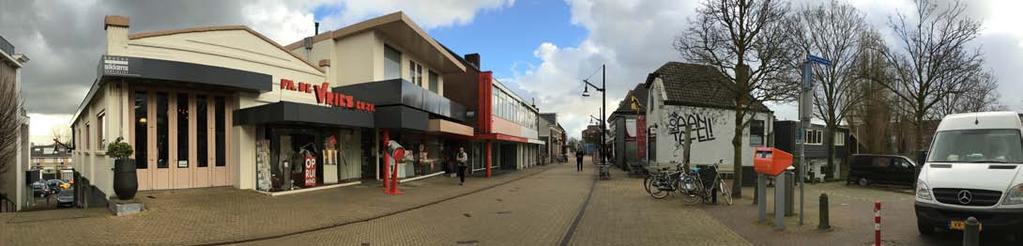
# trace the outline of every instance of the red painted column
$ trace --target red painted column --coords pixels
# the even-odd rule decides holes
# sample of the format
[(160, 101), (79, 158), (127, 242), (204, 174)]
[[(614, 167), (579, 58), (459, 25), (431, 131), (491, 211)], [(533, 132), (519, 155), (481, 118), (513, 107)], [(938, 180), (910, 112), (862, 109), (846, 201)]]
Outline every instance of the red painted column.
[(383, 180), (385, 192), (390, 190), (390, 165), (391, 159), (388, 146), (389, 140), (390, 142), (389, 131), (385, 128), (382, 133), (383, 143), (383, 148), (381, 152), (384, 153), (384, 169)]
[(491, 177), (492, 171), (492, 143), (489, 141), (487, 141), (486, 146), (486, 160), (485, 158), (486, 164), (486, 177)]

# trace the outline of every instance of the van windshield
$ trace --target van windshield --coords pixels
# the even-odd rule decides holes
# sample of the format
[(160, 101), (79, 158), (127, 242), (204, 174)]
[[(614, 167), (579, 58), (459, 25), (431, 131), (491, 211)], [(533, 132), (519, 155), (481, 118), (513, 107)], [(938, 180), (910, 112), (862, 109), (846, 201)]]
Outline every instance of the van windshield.
[(1023, 147), (1021, 143), (1020, 131), (1015, 129), (979, 129), (975, 130), (961, 130), (941, 131), (936, 134), (927, 162), (989, 163), (1023, 163)]

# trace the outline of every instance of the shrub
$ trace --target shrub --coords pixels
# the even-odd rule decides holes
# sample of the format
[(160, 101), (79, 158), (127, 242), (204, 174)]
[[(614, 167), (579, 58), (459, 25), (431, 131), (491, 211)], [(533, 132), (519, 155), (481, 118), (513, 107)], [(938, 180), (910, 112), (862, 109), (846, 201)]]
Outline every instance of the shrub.
[(123, 142), (123, 137), (119, 137), (113, 142), (109, 144), (108, 143), (106, 155), (116, 159), (126, 159), (133, 154), (133, 148), (130, 144)]

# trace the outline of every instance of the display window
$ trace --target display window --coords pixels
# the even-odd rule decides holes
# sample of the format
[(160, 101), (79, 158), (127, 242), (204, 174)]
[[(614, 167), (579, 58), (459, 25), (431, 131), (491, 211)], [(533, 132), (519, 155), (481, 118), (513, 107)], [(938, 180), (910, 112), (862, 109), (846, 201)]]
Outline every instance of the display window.
[(259, 136), (256, 142), (257, 180), (257, 190), (270, 192), (295, 190), (339, 183), (344, 180), (358, 179), (360, 174), (359, 167), (361, 148), (357, 143), (359, 139), (357, 135), (359, 131), (347, 129), (327, 128), (310, 128), (283, 126), (263, 126), (258, 132)]

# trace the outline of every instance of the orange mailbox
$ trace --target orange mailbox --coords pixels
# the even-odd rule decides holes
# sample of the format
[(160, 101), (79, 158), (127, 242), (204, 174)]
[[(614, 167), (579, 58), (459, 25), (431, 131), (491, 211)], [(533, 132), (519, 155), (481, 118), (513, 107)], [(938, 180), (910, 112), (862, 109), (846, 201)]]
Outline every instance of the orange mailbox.
[(776, 176), (780, 174), (792, 165), (793, 159), (792, 154), (786, 152), (776, 148), (770, 147), (756, 147), (754, 150), (754, 168), (757, 173), (767, 175)]

